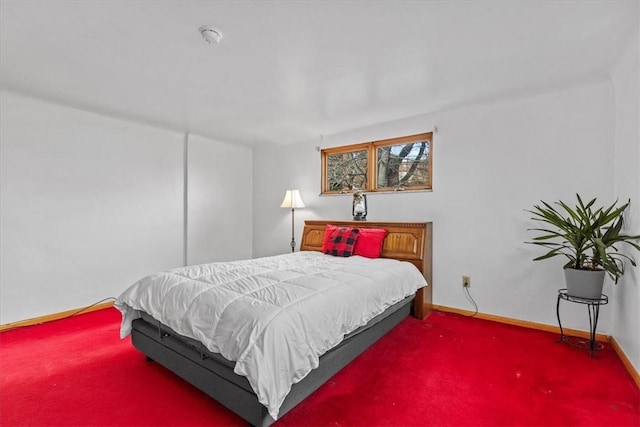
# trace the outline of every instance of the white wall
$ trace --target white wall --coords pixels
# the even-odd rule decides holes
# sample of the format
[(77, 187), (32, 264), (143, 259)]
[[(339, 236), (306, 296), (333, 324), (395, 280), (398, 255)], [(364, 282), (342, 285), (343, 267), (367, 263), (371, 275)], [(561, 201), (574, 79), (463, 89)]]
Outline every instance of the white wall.
[(118, 293), (142, 275), (157, 270), (182, 265), (181, 246), (175, 244), (182, 241), (182, 148), (180, 135), (2, 92), (1, 101), (1, 239), (0, 322), (5, 323), (83, 306)]
[[(111, 296), (117, 297), (125, 288), (144, 275), (184, 264), (184, 135), (45, 102), (3, 91), (0, 95), (0, 185), (0, 324), (41, 316), (85, 306)], [(189, 175), (194, 186), (188, 197), (193, 210), (189, 213), (189, 260), (224, 260), (231, 257), (251, 257), (251, 203), (228, 196), (239, 187), (250, 192), (251, 177), (231, 181), (229, 159), (238, 155), (246, 159), (247, 150), (193, 136), (190, 154), (193, 163)], [(208, 197), (214, 199), (225, 198), (224, 208), (212, 207), (205, 201)], [(222, 236), (224, 243), (217, 242), (215, 251), (206, 243), (207, 239), (214, 241)], [(239, 230), (237, 239), (228, 238), (234, 230)]]
[[(434, 304), (472, 310), (462, 291), (461, 275), (471, 275), (472, 291), (481, 312), (553, 325), (557, 324), (555, 310), (557, 289), (563, 287), (562, 259), (537, 264), (530, 260), (541, 252), (523, 242), (533, 237), (526, 229), (534, 225), (525, 210), (540, 200), (553, 201), (560, 199), (574, 201), (576, 191), (586, 197), (597, 196), (605, 203), (613, 199), (613, 153), (611, 149), (613, 131), (612, 94), (611, 85), (605, 81), (532, 97), (421, 116), (324, 137), (324, 146), (343, 145), (428, 131), (436, 124), (438, 131), (434, 137), (434, 192), (371, 194), (368, 198), (370, 220), (434, 221)], [(298, 187), (308, 208), (300, 210), (299, 218), (349, 219), (351, 196), (320, 196), (320, 154), (313, 148), (320, 143), (320, 135), (317, 140), (290, 147), (257, 149), (254, 155), (254, 255), (259, 256), (285, 252), (289, 231), (288, 214), (278, 208), (284, 189), (293, 186)], [(564, 326), (588, 330), (588, 321), (584, 307), (563, 306)], [(611, 333), (611, 313), (603, 309), (598, 331), (604, 333)], [(302, 227), (301, 220), (296, 230), (299, 238)], [(604, 292), (612, 292), (608, 283)]]
[[(640, 81), (640, 47), (638, 32), (631, 39), (626, 52), (613, 72), (612, 81), (615, 98), (615, 161), (614, 165), (615, 193), (622, 202), (631, 199), (632, 203), (625, 217), (627, 234), (640, 234)], [(613, 314), (613, 335), (637, 370), (640, 371), (640, 334), (637, 329), (640, 324), (640, 268), (627, 268), (626, 272), (614, 289), (611, 307)], [(640, 253), (628, 251), (628, 254), (640, 263)]]
[(252, 175), (251, 171), (252, 161), (252, 149), (245, 147), (241, 147), (190, 135), (188, 141), (188, 237), (187, 264), (191, 265), (218, 261), (225, 261), (252, 258)]

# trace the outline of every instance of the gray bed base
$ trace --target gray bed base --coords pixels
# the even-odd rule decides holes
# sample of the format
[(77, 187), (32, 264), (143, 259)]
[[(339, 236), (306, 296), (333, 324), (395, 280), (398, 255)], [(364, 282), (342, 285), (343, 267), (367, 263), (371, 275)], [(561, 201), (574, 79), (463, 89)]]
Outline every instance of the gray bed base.
[[(212, 353), (197, 341), (181, 336), (148, 315), (144, 313), (142, 318), (133, 321), (132, 344), (150, 359), (155, 361), (193, 385), (253, 425), (263, 427), (274, 423), (267, 410), (258, 400), (247, 379), (233, 372), (234, 363), (225, 359), (221, 355)], [(283, 416), (376, 341), (410, 314), (412, 295), (390, 307), (383, 313), (374, 318), (366, 325), (346, 336), (342, 342), (321, 357), (319, 367), (313, 370), (302, 380), (294, 385), (280, 408), (279, 419)]]

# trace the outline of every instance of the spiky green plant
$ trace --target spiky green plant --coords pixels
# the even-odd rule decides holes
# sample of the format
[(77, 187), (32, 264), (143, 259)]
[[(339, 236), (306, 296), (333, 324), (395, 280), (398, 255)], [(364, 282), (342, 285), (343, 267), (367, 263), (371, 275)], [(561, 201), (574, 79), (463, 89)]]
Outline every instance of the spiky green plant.
[(532, 210), (526, 210), (533, 215), (532, 220), (539, 221), (552, 226), (551, 228), (533, 228), (528, 230), (543, 233), (527, 243), (538, 245), (550, 249), (546, 254), (534, 258), (534, 262), (558, 256), (564, 256), (569, 260), (563, 268), (569, 268), (589, 270), (605, 270), (615, 283), (624, 273), (624, 266), (623, 259), (628, 260), (632, 265), (637, 266), (634, 259), (620, 252), (616, 245), (620, 243), (625, 243), (640, 251), (640, 246), (634, 242), (640, 239), (640, 235), (631, 235), (621, 234), (624, 218), (624, 212), (629, 205), (631, 200), (621, 206), (617, 206), (617, 201), (608, 207), (594, 207), (596, 197), (585, 204), (577, 193), (577, 205), (573, 208), (562, 201), (555, 202), (556, 208), (548, 203), (542, 201), (542, 206), (536, 204)]

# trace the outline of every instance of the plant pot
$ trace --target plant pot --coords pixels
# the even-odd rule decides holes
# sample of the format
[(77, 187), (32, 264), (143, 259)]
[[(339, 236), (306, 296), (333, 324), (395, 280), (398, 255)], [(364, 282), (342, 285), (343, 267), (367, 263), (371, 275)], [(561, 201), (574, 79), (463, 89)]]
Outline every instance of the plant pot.
[(591, 299), (600, 299), (602, 294), (602, 290), (604, 282), (605, 270), (581, 270), (569, 268), (564, 269), (565, 279), (568, 294), (575, 297)]

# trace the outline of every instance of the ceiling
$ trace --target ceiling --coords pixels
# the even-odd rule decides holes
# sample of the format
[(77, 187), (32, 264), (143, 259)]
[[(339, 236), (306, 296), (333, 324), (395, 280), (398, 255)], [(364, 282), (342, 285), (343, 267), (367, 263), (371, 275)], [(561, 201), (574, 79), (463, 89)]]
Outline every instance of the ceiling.
[[(0, 88), (83, 109), (223, 141), (253, 146), (268, 143), (287, 144), (306, 141), (364, 126), (475, 103), (528, 94), (606, 78), (632, 36), (638, 37), (639, 3), (633, 0), (577, 1), (193, 1), (148, 0), (60, 1), (0, 1)], [(197, 30), (203, 24), (219, 28), (225, 34), (219, 45), (205, 43)]]

